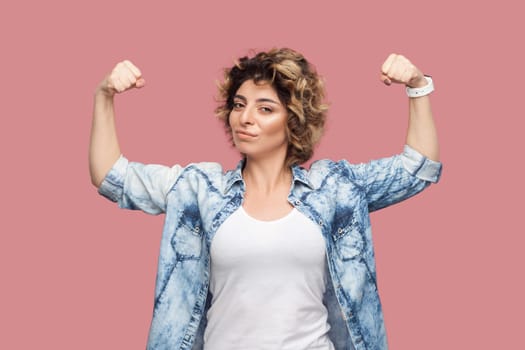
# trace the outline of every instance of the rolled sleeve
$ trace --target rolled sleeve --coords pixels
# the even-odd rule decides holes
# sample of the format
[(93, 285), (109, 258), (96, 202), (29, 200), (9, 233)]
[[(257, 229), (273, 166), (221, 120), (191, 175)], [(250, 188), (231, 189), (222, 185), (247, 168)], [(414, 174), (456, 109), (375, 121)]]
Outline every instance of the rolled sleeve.
[(126, 173), (127, 167), (129, 163), (128, 159), (121, 155), (104, 179), (99, 188), (98, 193), (105, 197), (114, 202), (118, 202), (122, 198), (124, 185), (124, 181)]
[(135, 210), (141, 210), (147, 213), (156, 215), (165, 212), (166, 208), (167, 195), (176, 180), (183, 169), (181, 166), (177, 165), (170, 167), (154, 164), (144, 164), (137, 162), (131, 162), (122, 155), (115, 163), (104, 179), (99, 189), (100, 194), (113, 202), (117, 202), (120, 208)]
[(407, 145), (405, 145), (403, 152), (401, 155), (402, 162), (405, 169), (412, 175), (429, 182), (436, 183), (438, 182), (441, 176), (442, 168), (442, 163), (431, 160), (427, 158), (423, 155), (414, 149)]

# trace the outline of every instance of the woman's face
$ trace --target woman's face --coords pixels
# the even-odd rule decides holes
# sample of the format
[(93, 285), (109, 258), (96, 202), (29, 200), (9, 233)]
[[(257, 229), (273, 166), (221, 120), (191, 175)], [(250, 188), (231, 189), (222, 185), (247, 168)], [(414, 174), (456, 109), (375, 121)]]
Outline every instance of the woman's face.
[(249, 158), (260, 158), (277, 155), (286, 156), (287, 146), (288, 145), (286, 132), (287, 118), (288, 113), (285, 106), (281, 103), (275, 90), (270, 84), (261, 82), (256, 85), (253, 80), (248, 80), (241, 85), (235, 95), (233, 107), (229, 117), (229, 121), (232, 131), (233, 141), (237, 149)]

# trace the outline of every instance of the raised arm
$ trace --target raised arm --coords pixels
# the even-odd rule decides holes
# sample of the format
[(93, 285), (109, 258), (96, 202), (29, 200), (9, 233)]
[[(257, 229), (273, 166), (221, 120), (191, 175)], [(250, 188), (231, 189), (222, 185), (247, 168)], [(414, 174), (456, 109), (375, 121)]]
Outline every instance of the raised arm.
[[(428, 158), (435, 161), (439, 161), (439, 149), (437, 133), (432, 113), (429, 95), (409, 98), (409, 119), (406, 143), (408, 145)], [(386, 85), (390, 85), (393, 83), (403, 84), (411, 88), (420, 88), (425, 86), (429, 83), (421, 71), (409, 61), (406, 57), (396, 54), (391, 54), (384, 63), (381, 70), (381, 78)]]
[(121, 154), (116, 131), (114, 107), (114, 98), (115, 94), (124, 92), (132, 88), (139, 88), (144, 86), (145, 82), (139, 69), (130, 62), (126, 60), (119, 63), (113, 69), (102, 81), (95, 90), (92, 124), (89, 151), (89, 165), (92, 184), (99, 187), (104, 178)]

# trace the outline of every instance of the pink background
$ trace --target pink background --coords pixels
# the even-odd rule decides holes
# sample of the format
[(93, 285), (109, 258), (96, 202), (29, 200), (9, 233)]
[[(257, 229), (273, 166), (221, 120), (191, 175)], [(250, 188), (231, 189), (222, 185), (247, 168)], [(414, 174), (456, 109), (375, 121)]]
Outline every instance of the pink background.
[(437, 89), (432, 99), (441, 140), (444, 170), (441, 182), (414, 199), (372, 215), (380, 285), (391, 349), (522, 349), (524, 280), (523, 195), (522, 169), (523, 155), (523, 36), (525, 32), (518, 1), (479, 2), (443, 1), (338, 2), (276, 1), (161, 1), (143, 2), (94, 0), (82, 2), (64, 1), (20, 1), (0, 5), (1, 116), (2, 191), (0, 231), (0, 349), (144, 349), (151, 316), (158, 248), (163, 218), (122, 210), (98, 196), (88, 177), (87, 154), (93, 91), (104, 75), (121, 59), (128, 58), (140, 67), (147, 81), (146, 88), (117, 97), (119, 135), (123, 151), (132, 160), (168, 164), (207, 160), (233, 166), (238, 159), (213, 116), (215, 84), (222, 68), (250, 50), (286, 45), (303, 52), (325, 77), (331, 109), (327, 132), (314, 158), (347, 158), (355, 163), (400, 152), (405, 136), (407, 104), (402, 87), (384, 87), (378, 80), (379, 67), (390, 52), (401, 52), (434, 78)]

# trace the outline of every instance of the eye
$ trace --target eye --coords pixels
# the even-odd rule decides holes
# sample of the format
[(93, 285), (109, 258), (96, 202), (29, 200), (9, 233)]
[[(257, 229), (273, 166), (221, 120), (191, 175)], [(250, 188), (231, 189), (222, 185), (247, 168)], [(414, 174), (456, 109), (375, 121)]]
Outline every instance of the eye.
[(273, 112), (272, 108), (264, 106), (262, 106), (258, 109), (262, 112), (266, 114), (272, 113)]
[(240, 102), (236, 101), (238, 102), (234, 102), (233, 105), (233, 109), (236, 110), (242, 109), (244, 106), (244, 104)]

